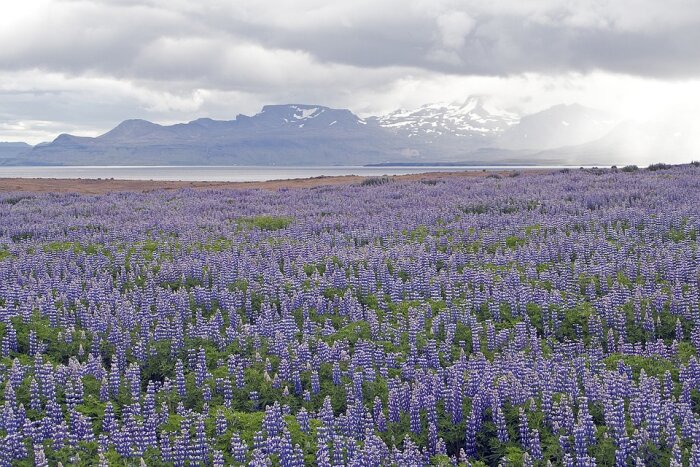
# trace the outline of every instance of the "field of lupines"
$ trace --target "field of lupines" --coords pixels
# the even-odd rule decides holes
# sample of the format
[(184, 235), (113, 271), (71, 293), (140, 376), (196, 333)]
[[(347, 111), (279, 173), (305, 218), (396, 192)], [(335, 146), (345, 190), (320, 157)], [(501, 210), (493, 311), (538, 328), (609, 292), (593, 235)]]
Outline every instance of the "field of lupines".
[(662, 170), (614, 171), (575, 170), (544, 175), (397, 182), (375, 179), (360, 185), (277, 191), (248, 190), (117, 193), (102, 196), (0, 194), (0, 465), (278, 465), (282, 466), (475, 465), (700, 465), (700, 334), (699, 293), (700, 167), (684, 166)]

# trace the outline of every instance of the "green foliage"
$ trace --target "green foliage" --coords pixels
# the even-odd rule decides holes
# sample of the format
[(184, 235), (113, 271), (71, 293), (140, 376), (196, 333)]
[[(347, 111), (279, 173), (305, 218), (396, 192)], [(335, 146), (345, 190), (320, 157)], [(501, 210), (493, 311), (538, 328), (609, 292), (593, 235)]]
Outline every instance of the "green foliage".
[(152, 345), (153, 351), (142, 365), (142, 376), (145, 381), (156, 381), (163, 382), (166, 377), (174, 378), (175, 360), (172, 355), (171, 351), (171, 347), (168, 342), (156, 342)]
[(238, 221), (239, 225), (248, 228), (256, 228), (265, 231), (271, 231), (280, 230), (288, 227), (293, 222), (293, 218), (288, 216), (259, 215), (254, 217), (240, 218)]
[(514, 446), (510, 446), (506, 448), (504, 456), (509, 464), (514, 465), (523, 465), (523, 451), (518, 447)]
[(561, 326), (558, 331), (558, 335), (569, 340), (578, 340), (580, 332), (584, 338), (588, 336), (588, 321), (592, 313), (589, 303), (584, 303), (573, 309), (564, 310), (559, 312), (560, 319), (562, 319)]
[(680, 363), (686, 364), (689, 361), (691, 357), (697, 356), (693, 345), (689, 342), (686, 341), (678, 343), (678, 348), (677, 357)]
[(677, 367), (671, 362), (659, 357), (645, 357), (629, 355), (623, 355), (615, 353), (606, 357), (604, 361), (608, 369), (612, 370), (617, 368), (620, 361), (629, 366), (632, 370), (635, 377), (638, 378), (642, 368), (648, 376), (663, 377), (668, 370), (675, 377), (678, 373)]
[(45, 252), (57, 252), (72, 251), (79, 254), (95, 255), (101, 253), (108, 255), (109, 254), (104, 245), (98, 244), (88, 244), (84, 245), (78, 242), (64, 241), (54, 241), (43, 245), (42, 248)]
[(370, 339), (370, 330), (368, 322), (361, 321), (352, 323), (338, 330), (332, 337), (332, 341), (342, 340), (346, 340), (349, 342), (354, 344), (359, 339)]
[(508, 236), (505, 241), (507, 247), (513, 249), (515, 249), (525, 244), (525, 239), (515, 236)]
[(444, 467), (452, 466), (451, 459), (446, 455), (436, 455), (431, 458), (431, 465), (437, 466)]
[(233, 246), (233, 241), (229, 239), (221, 237), (210, 241), (205, 243), (196, 243), (194, 246), (195, 249), (213, 252), (219, 252), (224, 251), (231, 250)]
[(542, 228), (543, 227), (539, 224), (535, 224), (524, 227), (524, 230), (527, 236), (529, 236), (533, 234), (534, 233), (539, 234)]
[(0, 261), (6, 260), (13, 257), (13, 255), (6, 249), (4, 245), (2, 246), (0, 246)]
[(404, 231), (404, 234), (412, 241), (419, 243), (423, 243), (430, 232), (427, 226), (423, 225), (418, 225), (415, 229), (408, 231)]
[(233, 291), (238, 290), (245, 293), (247, 290), (249, 286), (248, 281), (244, 279), (237, 279), (236, 281), (228, 285), (228, 290)]
[(697, 238), (697, 234), (694, 229), (687, 231), (682, 229), (670, 228), (666, 236), (672, 241), (676, 243), (679, 243), (686, 240), (690, 240), (695, 241)]

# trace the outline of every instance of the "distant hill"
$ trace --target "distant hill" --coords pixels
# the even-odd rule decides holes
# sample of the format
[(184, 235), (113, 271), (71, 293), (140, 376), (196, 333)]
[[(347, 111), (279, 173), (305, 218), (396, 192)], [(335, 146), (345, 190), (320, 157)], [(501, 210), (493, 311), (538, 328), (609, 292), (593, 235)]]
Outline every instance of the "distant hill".
[(14, 158), (28, 151), (33, 147), (25, 143), (19, 142), (0, 142), (0, 160), (10, 158)]
[(668, 120), (660, 122), (647, 122), (641, 123), (628, 121), (620, 123), (602, 137), (582, 144), (557, 148), (540, 152), (535, 157), (560, 159), (565, 163), (577, 163), (576, 161), (585, 160), (592, 164), (605, 164), (650, 163), (662, 161), (688, 161), (700, 159), (698, 151), (697, 138), (700, 133), (700, 123), (691, 119), (678, 118), (674, 121)]
[(565, 146), (582, 144), (602, 137), (613, 129), (619, 122), (608, 114), (599, 110), (589, 108), (576, 104), (570, 105), (558, 105), (537, 113), (522, 117), (517, 125), (513, 125), (506, 129), (500, 137), (497, 143), (499, 147), (507, 149), (516, 149), (545, 150)]

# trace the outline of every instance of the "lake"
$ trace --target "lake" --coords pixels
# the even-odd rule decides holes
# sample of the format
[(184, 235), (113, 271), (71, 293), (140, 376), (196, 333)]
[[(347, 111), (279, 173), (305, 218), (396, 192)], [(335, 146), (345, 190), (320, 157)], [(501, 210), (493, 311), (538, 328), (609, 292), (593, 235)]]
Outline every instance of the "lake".
[(51, 167), (27, 166), (25, 167), (0, 167), (0, 178), (21, 178), (104, 179), (176, 181), (227, 181), (236, 182), (307, 178), (325, 176), (340, 176), (347, 175), (370, 176), (395, 175), (451, 171), (496, 170), (513, 170), (531, 168), (564, 168), (564, 166), (465, 166), (375, 167), (353, 166), (299, 167), (247, 166), (71, 166)]

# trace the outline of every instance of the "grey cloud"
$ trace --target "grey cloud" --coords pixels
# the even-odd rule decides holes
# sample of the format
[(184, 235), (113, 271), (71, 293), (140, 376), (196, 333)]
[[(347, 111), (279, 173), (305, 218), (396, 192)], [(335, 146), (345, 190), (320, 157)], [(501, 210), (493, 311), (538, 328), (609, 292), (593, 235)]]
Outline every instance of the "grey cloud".
[(604, 70), (645, 76), (684, 77), (700, 75), (700, 50), (695, 46), (700, 38), (700, 4), (684, 0), (668, 1), (662, 11), (649, 0), (601, 2), (591, 0), (568, 2), (564, 8), (561, 2), (481, 1), (457, 1), (387, 0), (381, 2), (253, 1), (227, 2), (215, 0), (194, 3), (157, 1), (127, 2), (110, 0), (56, 1), (49, 15), (40, 15), (19, 29), (0, 33), (3, 42), (16, 44), (0, 50), (0, 67), (5, 69), (38, 68), (79, 74), (91, 72), (132, 79), (192, 80), (223, 88), (252, 82), (266, 85), (266, 78), (250, 70), (259, 58), (263, 67), (268, 59), (278, 63), (278, 69), (267, 70), (275, 76), (281, 70), (335, 64), (360, 68), (396, 67), (469, 75), (507, 75), (530, 72), (554, 72)]
[[(121, 120), (135, 117), (168, 122), (203, 116), (232, 119), (237, 113), (255, 113), (261, 104), (297, 101), (349, 107), (355, 110), (377, 112), (380, 99), (384, 107), (395, 105), (384, 95), (405, 96), (415, 83), (476, 77), (517, 78), (533, 73), (543, 77), (598, 72), (666, 79), (700, 78), (700, 4), (694, 0), (540, 0), (536, 2), (513, 0), (229, 0), (48, 0), (48, 7), (10, 22), (0, 17), (0, 122), (0, 140), (27, 122), (61, 122), (66, 130), (81, 128), (91, 131), (109, 128)], [(462, 99), (480, 89), (455, 89), (454, 99)]]

